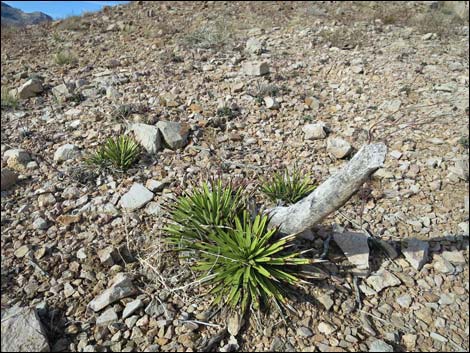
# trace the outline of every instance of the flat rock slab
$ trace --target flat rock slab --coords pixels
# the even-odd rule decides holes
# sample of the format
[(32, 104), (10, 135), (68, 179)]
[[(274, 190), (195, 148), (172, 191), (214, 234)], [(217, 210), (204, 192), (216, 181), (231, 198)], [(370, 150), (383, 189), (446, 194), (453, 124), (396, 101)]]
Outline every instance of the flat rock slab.
[(339, 159), (347, 157), (352, 151), (352, 146), (346, 141), (340, 138), (334, 137), (327, 139), (327, 152), (328, 152), (334, 156), (334, 157)]
[(154, 194), (142, 185), (138, 183), (134, 183), (131, 188), (127, 193), (123, 195), (120, 201), (121, 207), (130, 210), (134, 210), (138, 209), (142, 207), (152, 200), (154, 196)]
[(134, 134), (137, 141), (148, 153), (153, 154), (159, 151), (162, 147), (161, 137), (159, 131), (159, 130), (156, 126), (145, 124), (139, 123), (135, 123), (130, 126), (130, 129)]
[(1, 320), (1, 352), (49, 352), (50, 350), (45, 331), (41, 323), (38, 315), (35, 309), (18, 307), (15, 307), (2, 311)]
[(416, 239), (411, 239), (406, 247), (402, 251), (406, 259), (415, 270), (420, 270), (425, 263), (427, 262), (428, 258), (429, 247), (429, 243), (427, 242)]
[(401, 281), (393, 274), (386, 270), (381, 270), (368, 277), (366, 281), (368, 285), (372, 287), (376, 292), (379, 292), (386, 288), (399, 285), (401, 284)]
[(355, 273), (360, 276), (366, 276), (369, 272), (369, 251), (368, 240), (369, 236), (363, 233), (349, 232), (333, 232), (333, 238), (336, 243), (341, 249), (350, 262), (356, 266), (356, 270)]
[(90, 302), (88, 306), (95, 312), (99, 311), (109, 305), (119, 300), (133, 295), (137, 293), (137, 291), (133, 284), (132, 279), (129, 274), (120, 273), (116, 275), (110, 288), (107, 289), (102, 293), (96, 297)]
[(186, 125), (176, 122), (160, 121), (155, 125), (160, 131), (166, 144), (172, 149), (176, 149), (183, 148), (186, 144), (188, 139), (189, 131)]

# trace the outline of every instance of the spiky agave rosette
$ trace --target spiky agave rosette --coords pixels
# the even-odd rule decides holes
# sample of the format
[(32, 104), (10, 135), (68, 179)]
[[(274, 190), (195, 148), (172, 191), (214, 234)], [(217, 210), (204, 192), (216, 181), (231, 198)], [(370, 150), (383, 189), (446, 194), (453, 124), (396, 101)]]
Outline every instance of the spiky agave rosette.
[(277, 229), (268, 229), (269, 218), (265, 215), (258, 215), (252, 220), (248, 212), (242, 209), (244, 204), (240, 189), (224, 188), (220, 182), (212, 185), (211, 190), (206, 184), (178, 200), (170, 213), (173, 223), (166, 228), (169, 242), (176, 250), (192, 251), (191, 256), (196, 258), (197, 262), (194, 268), (202, 273), (200, 281), (211, 286), (210, 292), (215, 295), (214, 304), (226, 304), (235, 309), (239, 307), (244, 314), (250, 305), (256, 310), (266, 307), (273, 301), (280, 306), (287, 307), (286, 293), (289, 288), (309, 283), (302, 279), (300, 267), (321, 261), (302, 257), (308, 251), (289, 252), (296, 238), (295, 234), (276, 239)]

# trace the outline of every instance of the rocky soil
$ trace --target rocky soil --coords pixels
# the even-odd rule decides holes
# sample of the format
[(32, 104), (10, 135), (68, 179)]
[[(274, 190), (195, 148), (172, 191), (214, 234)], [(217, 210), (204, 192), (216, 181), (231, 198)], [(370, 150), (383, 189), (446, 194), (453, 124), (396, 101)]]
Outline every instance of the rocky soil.
[[(98, 351), (469, 351), (469, 200), (468, 196), (469, 24), (437, 8), (437, 2), (380, 5), (361, 2), (261, 2), (136, 2), (49, 24), (2, 32), (1, 49), (2, 110), (1, 119), (2, 192), (1, 201), (1, 267), (2, 349), (31, 344), (30, 349), (91, 352)], [(324, 277), (294, 296), (291, 303), (297, 313), (252, 314), (242, 323), (235, 313), (209, 308), (210, 300), (187, 260), (180, 260), (164, 246), (165, 207), (193, 182), (215, 175), (249, 180), (247, 191), (254, 191), (253, 203), (262, 208), (270, 206), (257, 190), (257, 181), (275, 171), (295, 164), (321, 182), (338, 169), (365, 143), (383, 141), (389, 146), (385, 164), (351, 201), (314, 229), (305, 231), (297, 246), (314, 249), (314, 257), (323, 253), (326, 239), (331, 239)], [(96, 173), (82, 161), (109, 137), (125, 132), (134, 135), (147, 152), (127, 173)], [(3, 87), (10, 89), (19, 102), (15, 108), (3, 107)], [(23, 319), (41, 329), (21, 333)], [(36, 336), (43, 329), (46, 341)], [(57, 60), (66, 53), (70, 60)]]

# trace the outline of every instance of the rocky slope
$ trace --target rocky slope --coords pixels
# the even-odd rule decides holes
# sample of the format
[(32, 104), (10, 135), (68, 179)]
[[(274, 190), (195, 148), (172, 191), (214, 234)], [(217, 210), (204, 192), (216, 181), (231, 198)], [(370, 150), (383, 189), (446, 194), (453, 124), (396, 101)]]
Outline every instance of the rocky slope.
[[(139, 2), (16, 32), (2, 32), (2, 91), (1, 148), (2, 157), (1, 238), (2, 328), (22, 326), (4, 318), (23, 307), (35, 308), (38, 316), (23, 308), (25, 319), (41, 321), (52, 351), (213, 351), (467, 351), (469, 322), (468, 161), (468, 115), (469, 97), (468, 24), (440, 11), (436, 2), (389, 4), (357, 2), (274, 3), (268, 2)], [(163, 242), (164, 208), (192, 182), (213, 175), (246, 179), (259, 207), (270, 206), (257, 190), (259, 179), (294, 162), (321, 182), (343, 165), (363, 144), (384, 141), (389, 149), (384, 167), (346, 205), (315, 228), (305, 232), (297, 247), (314, 249), (313, 257), (322, 254), (325, 240), (332, 237), (325, 279), (313, 282), (291, 302), (297, 313), (252, 315), (241, 328), (235, 314), (211, 309), (205, 287), (198, 286), (190, 263), (168, 253)], [(142, 141), (147, 153), (128, 173), (93, 174), (82, 161), (108, 138), (127, 131)], [(35, 333), (34, 341), (43, 350), (45, 341)], [(4, 104), (4, 87), (10, 92), (10, 104)]]
[(2, 1), (1, 3), (1, 25), (6, 26), (10, 25), (19, 26), (38, 24), (42, 22), (48, 22), (52, 21), (52, 17), (48, 15), (41, 12), (26, 13), (20, 10), (10, 6)]

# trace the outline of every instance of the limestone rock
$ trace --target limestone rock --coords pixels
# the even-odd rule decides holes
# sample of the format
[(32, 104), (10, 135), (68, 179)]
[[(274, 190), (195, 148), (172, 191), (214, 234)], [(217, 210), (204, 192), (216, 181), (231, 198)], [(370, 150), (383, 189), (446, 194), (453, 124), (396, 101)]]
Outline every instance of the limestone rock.
[(117, 301), (126, 297), (136, 294), (137, 291), (132, 282), (132, 278), (129, 274), (123, 273), (119, 273), (114, 277), (112, 286), (107, 289), (102, 293), (93, 299), (88, 305), (92, 310), (96, 312)]
[(45, 331), (40, 320), (36, 310), (29, 308), (14, 307), (6, 310), (2, 310), (1, 321), (1, 352), (49, 352), (50, 350)]
[(310, 124), (306, 124), (301, 130), (305, 133), (304, 138), (307, 140), (312, 140), (323, 139), (327, 137), (326, 125), (322, 122), (317, 122), (319, 123)]
[(124, 208), (130, 210), (134, 210), (138, 209), (142, 207), (153, 199), (154, 194), (142, 185), (138, 183), (134, 183), (131, 188), (127, 193), (123, 195), (120, 201), (120, 205)]
[(154, 126), (140, 123), (135, 123), (130, 126), (130, 130), (133, 132), (136, 139), (139, 144), (143, 146), (146, 151), (151, 154), (154, 154), (159, 151), (162, 147), (161, 138), (158, 128)]
[(350, 262), (356, 266), (356, 270), (357, 274), (363, 276), (368, 274), (369, 270), (369, 255), (368, 236), (363, 233), (347, 232), (341, 233), (336, 231), (333, 235), (333, 239), (341, 249)]
[(36, 78), (32, 78), (27, 81), (21, 86), (17, 89), (16, 94), (16, 96), (20, 99), (25, 99), (30, 98), (35, 96), (43, 91), (42, 83), (40, 79)]
[(243, 65), (243, 71), (246, 75), (251, 76), (262, 76), (269, 73), (269, 66), (267, 62), (244, 62)]
[(160, 131), (166, 144), (172, 149), (183, 148), (186, 144), (188, 140), (189, 130), (186, 126), (177, 122), (160, 121), (155, 125)]
[(386, 270), (381, 270), (368, 277), (366, 281), (368, 285), (369, 285), (377, 292), (379, 292), (386, 288), (399, 285), (401, 282), (397, 277), (388, 271)]
[(327, 151), (335, 157), (339, 159), (343, 158), (347, 156), (351, 153), (352, 149), (352, 146), (346, 141), (340, 138), (329, 138), (327, 141)]
[(76, 145), (72, 144), (65, 144), (57, 149), (54, 155), (54, 161), (59, 162), (63, 162), (72, 159), (76, 158), (80, 154), (79, 149)]

